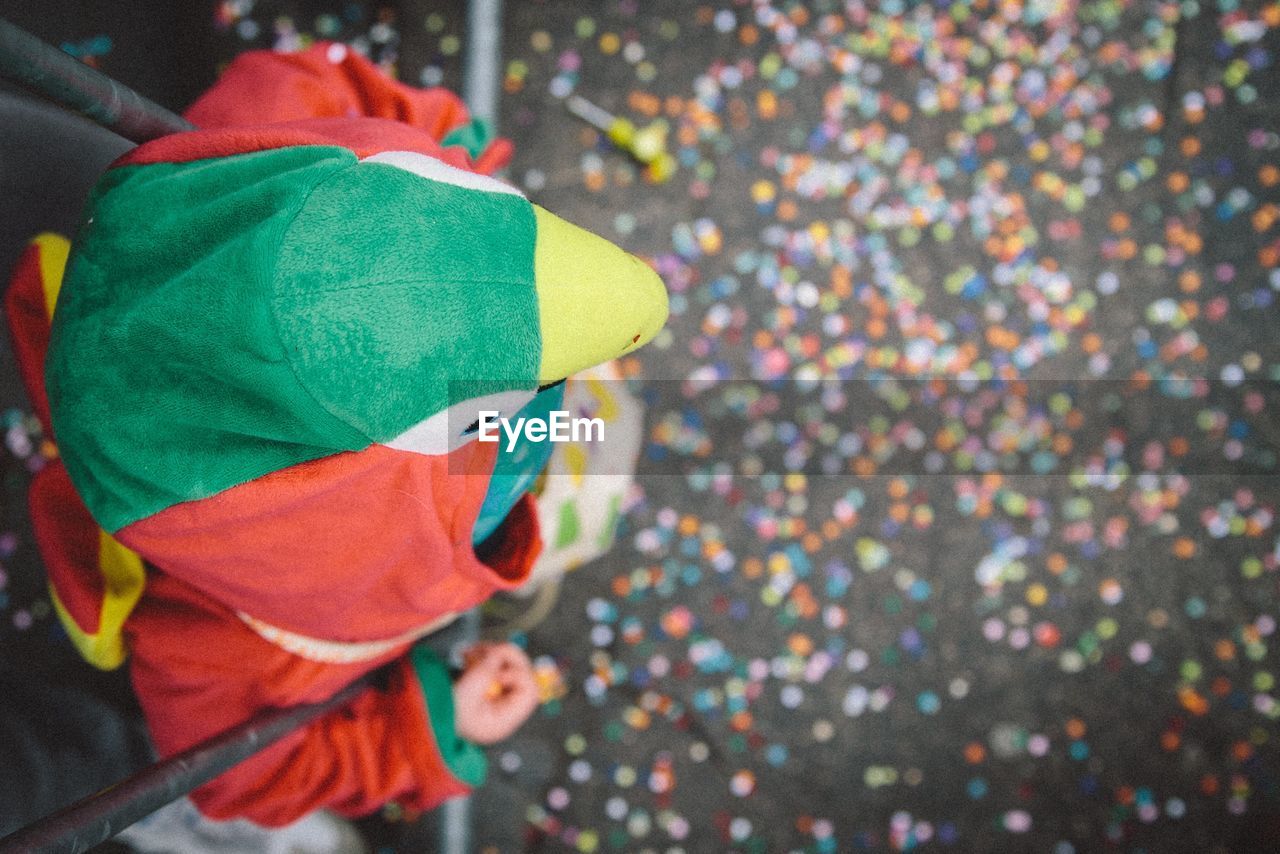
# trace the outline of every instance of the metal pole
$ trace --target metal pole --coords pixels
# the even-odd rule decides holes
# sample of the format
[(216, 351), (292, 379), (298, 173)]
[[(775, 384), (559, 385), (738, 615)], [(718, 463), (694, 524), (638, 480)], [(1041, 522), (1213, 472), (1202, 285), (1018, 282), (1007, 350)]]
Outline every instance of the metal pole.
[(83, 115), (130, 141), (140, 143), (173, 133), (193, 130), (194, 126), (181, 117), (143, 97), (130, 88), (93, 69), (5, 20), (0, 19), (0, 77), (60, 106)]
[(33, 852), (58, 852), (62, 854), (80, 854), (101, 843), (168, 803), (185, 795), (290, 733), (324, 714), (342, 706), (368, 687), (371, 677), (364, 677), (324, 702), (297, 706), (266, 713), (188, 750), (160, 762), (100, 792), (0, 839), (0, 854), (29, 854)]
[(463, 84), (465, 101), (472, 117), (483, 119), (496, 127), (498, 115), (499, 71), (501, 52), (501, 0), (472, 0), (468, 5), (467, 30), (467, 49)]

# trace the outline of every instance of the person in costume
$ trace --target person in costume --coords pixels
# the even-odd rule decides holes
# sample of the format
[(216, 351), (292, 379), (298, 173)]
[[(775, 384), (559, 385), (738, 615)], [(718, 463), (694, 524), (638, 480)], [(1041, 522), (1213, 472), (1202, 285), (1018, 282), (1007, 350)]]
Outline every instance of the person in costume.
[(35, 245), (21, 264), (7, 305), (33, 406), (60, 453), (32, 483), (32, 517), (60, 616), (81, 653), (104, 668), (130, 658), (131, 678), (159, 753), (175, 754), (267, 709), (323, 699), (365, 673), (390, 664), (389, 676), (349, 704), (256, 755), (192, 795), (204, 814), (278, 827), (322, 806), (355, 817), (391, 801), (422, 810), (467, 790), (484, 776), (483, 744), (509, 735), (536, 705), (527, 657), (512, 645), (477, 646), (457, 684), (420, 639), (498, 591), (516, 589), (528, 577), (541, 547), (537, 514), (527, 490), (551, 447), (540, 444), (501, 461), (498, 445), (476, 442), (476, 423), (485, 409), (510, 417), (557, 407), (566, 377), (638, 349), (659, 331), (668, 313), (663, 283), (642, 260), (530, 203), (518, 190), (489, 176), (510, 154), (447, 92), (403, 87), (340, 45), (320, 44), (300, 54), (245, 53), (186, 114), (201, 129), (145, 143), (113, 164), (92, 193), (75, 247)]

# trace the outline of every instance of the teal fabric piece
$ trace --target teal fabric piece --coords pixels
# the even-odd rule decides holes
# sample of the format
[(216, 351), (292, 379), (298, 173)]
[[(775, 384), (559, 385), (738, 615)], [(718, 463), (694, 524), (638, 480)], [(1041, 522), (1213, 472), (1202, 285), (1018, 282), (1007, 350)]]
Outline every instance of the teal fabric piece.
[(480, 118), (474, 118), (469, 122), (458, 126), (451, 130), (441, 141), (442, 147), (462, 146), (474, 160), (480, 156), (484, 151), (497, 137), (496, 131), (490, 122)]
[(456, 731), (451, 679), (444, 662), (427, 646), (419, 644), (410, 652), (410, 661), (423, 691), (434, 737), (440, 753), (449, 769), (457, 779), (472, 787), (480, 785), (487, 776), (487, 758), (479, 747), (457, 735)]
[[(554, 446), (549, 442), (532, 443), (526, 440), (522, 431), (512, 451), (508, 452), (505, 434), (499, 444), (499, 451), (485, 498), (473, 530), (473, 544), (478, 545), (494, 532), (519, 499), (530, 489), (550, 458)], [(549, 418), (551, 411), (563, 409), (565, 385), (561, 383), (538, 393), (514, 418)]]

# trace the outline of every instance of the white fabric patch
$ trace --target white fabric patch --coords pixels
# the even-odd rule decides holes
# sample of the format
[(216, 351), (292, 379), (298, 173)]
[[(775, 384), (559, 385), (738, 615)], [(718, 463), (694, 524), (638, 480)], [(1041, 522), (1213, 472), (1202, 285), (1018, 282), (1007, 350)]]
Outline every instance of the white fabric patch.
[(401, 169), (418, 175), (427, 179), (478, 191), (507, 194), (525, 198), (518, 189), (488, 176), (474, 173), (452, 166), (432, 157), (417, 152), (397, 151), (389, 151), (380, 153), (363, 159), (360, 163), (378, 163)]
[(420, 422), (394, 438), (382, 444), (395, 449), (428, 455), (446, 454), (476, 439), (478, 433), (470, 429), (478, 420), (480, 411), (499, 411), (500, 417), (511, 418), (532, 400), (535, 393), (531, 391), (510, 391), (487, 395), (462, 401)]
[(373, 659), (440, 629), (452, 622), (458, 615), (453, 612), (447, 612), (429, 623), (390, 639), (364, 642), (348, 642), (334, 641), (298, 634), (262, 621), (243, 612), (237, 612), (238, 616), (262, 638), (292, 654), (316, 662), (336, 664), (349, 664)]

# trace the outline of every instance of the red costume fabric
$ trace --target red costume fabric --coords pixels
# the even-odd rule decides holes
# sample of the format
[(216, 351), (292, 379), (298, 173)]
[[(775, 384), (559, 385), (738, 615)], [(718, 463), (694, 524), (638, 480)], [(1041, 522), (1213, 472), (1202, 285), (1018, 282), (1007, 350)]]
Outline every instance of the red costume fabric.
[[(264, 125), (305, 119), (369, 117), (394, 120), (424, 133), (436, 141), (449, 140), (449, 136), (474, 127), (464, 105), (455, 95), (442, 88), (420, 89), (392, 80), (368, 60), (340, 44), (320, 44), (300, 53), (285, 54), (262, 51), (243, 54), (228, 67), (217, 83), (188, 109), (184, 116), (199, 128)], [(494, 138), (476, 160), (472, 168), (487, 175), (508, 162), (513, 151), (509, 140)], [(379, 150), (398, 148), (397, 144), (383, 144)]]
[[(133, 682), (158, 751), (170, 756), (269, 709), (324, 699), (364, 674), (392, 662), (389, 678), (362, 693), (353, 703), (312, 723), (200, 788), (191, 797), (204, 813), (215, 818), (245, 817), (267, 826), (286, 824), (319, 807), (361, 816), (392, 800), (422, 810), (468, 790), (447, 763), (454, 745), (439, 743), (431, 723), (442, 711), (428, 707), (422, 675), (405, 654), (423, 632), (526, 578), (541, 546), (531, 498), (522, 498), (477, 558), (470, 540), (494, 463), (495, 448), (473, 442), (447, 455), (427, 456), (376, 445), (299, 464), (234, 487), (195, 505), (180, 503), (116, 531), (119, 541), (147, 560), (145, 590), (124, 626)], [(187, 114), (202, 130), (154, 141), (126, 155), (119, 164), (186, 161), (296, 145), (342, 145), (363, 157), (382, 150), (417, 151), (483, 174), (505, 163), (511, 148), (504, 140), (490, 143), (475, 157), (448, 139), (455, 133), (474, 142), (477, 134), (458, 98), (442, 90), (419, 91), (392, 81), (366, 60), (340, 46), (323, 44), (299, 54), (252, 53), (241, 56)], [(92, 629), (95, 602), (102, 594), (100, 532), (57, 459), (38, 474), (30, 499), (39, 545), (66, 611)], [(21, 265), (8, 301), (16, 348), (41, 421), (49, 428), (48, 407), (39, 378), (49, 337), (32, 258)], [(407, 497), (387, 515), (369, 499), (397, 489)]]

